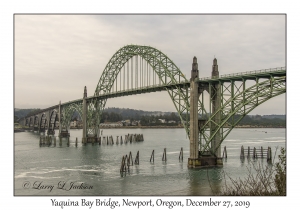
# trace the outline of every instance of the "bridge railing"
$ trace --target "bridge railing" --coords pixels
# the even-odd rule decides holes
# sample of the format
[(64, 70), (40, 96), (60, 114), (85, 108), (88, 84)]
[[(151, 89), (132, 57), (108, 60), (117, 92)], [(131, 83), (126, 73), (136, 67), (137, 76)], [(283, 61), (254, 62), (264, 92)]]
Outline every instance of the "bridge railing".
[(213, 76), (209, 77), (199, 78), (199, 80), (203, 80), (219, 78), (233, 77), (237, 76), (241, 76), (257, 74), (273, 72), (280, 71), (285, 71), (286, 69), (286, 67), (279, 67), (275, 68), (265, 69), (249, 71), (237, 73), (227, 74), (222, 75), (218, 76)]
[[(175, 85), (180, 85), (189, 84), (189, 81), (184, 81), (179, 83), (163, 84), (158, 84), (146, 86), (139, 87), (133, 88), (122, 90), (117, 90), (119, 91), (113, 90), (112, 89), (108, 92), (104, 93), (98, 96), (103, 96), (110, 95), (116, 93), (129, 92), (145, 89), (157, 88), (162, 87), (160, 88), (167, 87)], [(88, 97), (88, 98), (92, 98), (95, 96), (90, 96), (92, 97)]]

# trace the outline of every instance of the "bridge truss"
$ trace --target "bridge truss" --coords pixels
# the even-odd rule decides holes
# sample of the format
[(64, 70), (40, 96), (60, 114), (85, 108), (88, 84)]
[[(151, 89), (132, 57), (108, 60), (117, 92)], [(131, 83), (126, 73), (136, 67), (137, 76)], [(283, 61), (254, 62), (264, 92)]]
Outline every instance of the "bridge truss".
[[(286, 71), (284, 67), (270, 69), (248, 72), (232, 75), (224, 75), (220, 77), (201, 78), (199, 81), (201, 91), (206, 90), (209, 94), (209, 106), (207, 112), (204, 107), (199, 106), (200, 123), (199, 134), (199, 150), (203, 153), (218, 154), (220, 157), (220, 148), (221, 144), (235, 126), (250, 112), (256, 107), (270, 99), (286, 92)], [(213, 99), (216, 94), (220, 94), (220, 107), (213, 111)], [(205, 103), (204, 94), (200, 94), (200, 99), (204, 105)], [(219, 134), (219, 140), (216, 146), (213, 142)]]
[[(111, 58), (104, 69), (100, 78), (93, 96), (87, 97), (86, 88), (83, 98), (54, 106), (47, 109), (38, 111), (27, 117), (24, 123), (31, 126), (35, 123), (34, 118), (40, 122), (47, 122), (48, 128), (51, 122), (58, 120), (60, 125), (60, 132), (69, 130), (70, 121), (75, 110), (83, 120), (84, 126), (83, 138), (99, 138), (100, 122), (107, 99), (117, 97), (160, 91), (167, 91), (172, 101), (183, 124), (187, 135), (190, 136), (190, 83), (171, 59), (166, 55), (160, 51), (150, 46), (128, 45), (118, 50)], [(200, 154), (209, 153), (218, 156), (220, 155), (220, 145), (234, 127), (253, 109), (271, 98), (286, 92), (286, 68), (280, 68), (248, 72), (236, 74), (210, 77), (197, 79), (199, 97), (198, 102), (199, 138), (198, 137)], [(42, 120), (42, 112), (47, 117)], [(218, 100), (219, 106), (215, 105), (215, 100)], [(204, 96), (206, 91), (209, 96)], [(52, 116), (51, 113), (59, 113)], [(39, 123), (39, 128), (43, 124)], [(220, 98), (216, 99), (217, 94)]]

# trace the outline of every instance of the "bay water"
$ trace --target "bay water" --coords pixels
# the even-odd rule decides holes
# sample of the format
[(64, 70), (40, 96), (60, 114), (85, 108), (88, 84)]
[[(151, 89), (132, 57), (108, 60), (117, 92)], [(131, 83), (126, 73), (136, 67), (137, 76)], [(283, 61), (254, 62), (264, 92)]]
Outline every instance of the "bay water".
[[(246, 177), (249, 169), (254, 164), (267, 165), (266, 158), (240, 160), (240, 154), (241, 146), (255, 148), (262, 148), (272, 147), (273, 162), (277, 162), (281, 147), (286, 147), (286, 129), (278, 128), (237, 128), (232, 130), (222, 144), (222, 152), (225, 145), (228, 155), (227, 159), (223, 159), (223, 167), (215, 167), (199, 169), (188, 169), (187, 164), (189, 153), (189, 141), (183, 128), (168, 129), (137, 129), (103, 129), (103, 136), (113, 136), (115, 145), (81, 144), (82, 129), (70, 129), (70, 146), (67, 145), (67, 139), (63, 138), (61, 147), (57, 136), (56, 146), (39, 146), (40, 134), (28, 131), (14, 134), (14, 195), (35, 195), (52, 196), (63, 195), (72, 196), (76, 195), (103, 196), (139, 196), (178, 195), (182, 196), (197, 195), (213, 195), (223, 190), (225, 185), (229, 183), (229, 177), (234, 179)], [(139, 150), (139, 165), (130, 166), (130, 172), (120, 174), (120, 169), (122, 157), (131, 152), (134, 160)], [(145, 141), (116, 145), (116, 136), (123, 137), (127, 134), (143, 134)], [(183, 163), (178, 159), (181, 147), (183, 148)], [(164, 148), (166, 148), (167, 156), (167, 161), (162, 161)], [(154, 163), (150, 163), (150, 156), (154, 149)], [(74, 146), (76, 137), (78, 138), (78, 147)]]

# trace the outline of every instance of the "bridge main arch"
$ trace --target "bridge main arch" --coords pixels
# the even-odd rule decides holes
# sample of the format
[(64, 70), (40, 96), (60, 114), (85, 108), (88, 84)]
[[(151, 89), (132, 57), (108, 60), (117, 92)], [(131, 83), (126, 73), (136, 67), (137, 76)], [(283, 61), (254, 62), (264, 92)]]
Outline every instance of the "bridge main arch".
[[(167, 86), (174, 85), (173, 88), (165, 88), (167, 91), (179, 115), (182, 122), (188, 122), (184, 124), (186, 132), (189, 133), (188, 119), (189, 105), (189, 95), (188, 91), (189, 87), (188, 81), (180, 70), (170, 58), (160, 51), (150, 46), (128, 45), (119, 49), (111, 58), (107, 64), (98, 82), (94, 95), (95, 98), (101, 95), (109, 93), (112, 91), (115, 82), (117, 82), (117, 77), (121, 72), (126, 63), (129, 67), (129, 60), (135, 58), (136, 60), (135, 65), (138, 66), (138, 60), (140, 56), (140, 62), (144, 62), (151, 67), (156, 75), (159, 79), (159, 83), (163, 86)], [(98, 100), (96, 99), (88, 105), (88, 112), (91, 117), (87, 116), (87, 134), (99, 134), (99, 127), (95, 126), (100, 124), (100, 120), (107, 101), (107, 99)], [(138, 88), (144, 88), (148, 86), (144, 86)], [(131, 61), (131, 67), (133, 67), (132, 61)], [(124, 70), (124, 77), (126, 72)]]

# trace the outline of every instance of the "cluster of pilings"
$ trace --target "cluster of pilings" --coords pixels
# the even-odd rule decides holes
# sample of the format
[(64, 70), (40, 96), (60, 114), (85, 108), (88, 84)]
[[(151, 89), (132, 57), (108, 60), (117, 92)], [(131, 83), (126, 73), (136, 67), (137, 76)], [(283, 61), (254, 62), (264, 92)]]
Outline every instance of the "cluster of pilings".
[(127, 134), (129, 135), (125, 135), (125, 141), (129, 141), (130, 143), (135, 142), (145, 141), (144, 140), (143, 134)]
[[(166, 162), (167, 161), (167, 157), (166, 148), (164, 148), (163, 152), (162, 161)], [(182, 162), (183, 160), (183, 148), (181, 147), (179, 155), (179, 161)], [(154, 163), (154, 153), (155, 149), (154, 151), (153, 149), (150, 157), (150, 163)]]
[[(123, 173), (125, 173), (125, 174), (130, 172), (130, 166), (133, 166), (133, 160), (131, 150), (128, 156), (126, 153), (126, 155), (122, 157), (121, 165), (120, 169), (120, 173), (123, 177)], [(138, 150), (134, 163), (135, 165), (139, 165), (139, 152)]]
[[(114, 136), (104, 136), (97, 138), (93, 138), (91, 139), (91, 143), (97, 143), (100, 145), (112, 145), (116, 144), (117, 145), (122, 144), (120, 145), (124, 144), (136, 142), (140, 142), (145, 140), (144, 139), (143, 134), (127, 134), (129, 135), (125, 135), (124, 139), (122, 136), (116, 136), (115, 141), (113, 137)], [(89, 140), (88, 142), (90, 142)]]
[[(47, 135), (43, 136), (40, 136), (40, 138), (39, 145), (42, 146), (49, 146), (54, 145), (52, 146), (56, 147), (56, 143), (57, 141), (55, 136)], [(59, 141), (58, 139), (59, 146), (62, 146), (62, 138), (60, 137), (58, 137)], [(67, 146), (70, 146), (70, 138), (67, 137)], [(77, 148), (78, 143), (78, 139), (76, 137), (76, 141), (75, 145)]]
[(243, 146), (241, 146), (241, 149), (240, 158), (243, 159), (245, 158), (245, 156), (248, 158), (252, 157), (253, 159), (262, 158), (267, 158), (267, 162), (270, 162), (272, 159), (272, 152), (271, 147), (266, 148), (268, 149), (263, 149), (263, 147), (258, 148), (258, 150), (255, 146), (252, 150), (248, 145), (247, 151), (246, 149), (247, 154), (245, 155), (245, 150)]
[[(120, 170), (121, 177), (122, 176), (128, 172), (129, 174), (130, 170), (130, 166), (133, 166), (133, 160), (131, 150), (129, 154), (130, 155), (125, 154), (122, 158)], [(167, 161), (167, 157), (166, 148), (164, 148), (163, 152), (162, 161), (165, 162)], [(179, 155), (179, 162), (183, 162), (183, 148), (181, 147)], [(134, 163), (135, 165), (139, 165), (139, 151), (138, 151), (135, 158)], [(150, 158), (150, 163), (154, 163), (154, 151), (153, 149)]]
[[(51, 145), (53, 140), (52, 136), (40, 136), (40, 138), (39, 145), (42, 146), (50, 146)], [(54, 136), (55, 141), (54, 139), (55, 144), (56, 142), (56, 140)]]

